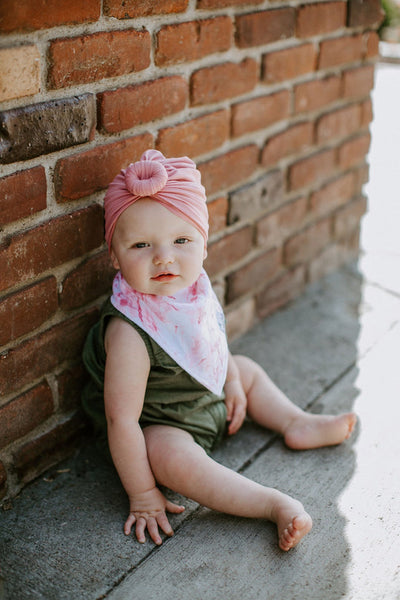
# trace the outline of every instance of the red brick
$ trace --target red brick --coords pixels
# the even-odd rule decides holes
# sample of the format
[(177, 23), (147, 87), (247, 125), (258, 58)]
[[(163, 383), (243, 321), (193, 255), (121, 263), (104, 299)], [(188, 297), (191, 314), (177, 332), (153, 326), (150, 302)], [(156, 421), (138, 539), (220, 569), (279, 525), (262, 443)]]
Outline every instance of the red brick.
[(209, 236), (219, 231), (223, 230), (226, 226), (227, 222), (228, 204), (228, 200), (226, 196), (216, 198), (216, 199), (209, 203), (208, 202), (209, 224)]
[(331, 239), (331, 223), (330, 219), (326, 219), (309, 227), (305, 230), (293, 236), (286, 244), (284, 248), (285, 263), (290, 267), (306, 262), (317, 255), (324, 247), (328, 246)]
[(296, 14), (294, 8), (281, 8), (277, 9), (263, 11), (242, 15), (236, 17), (236, 34), (237, 44), (239, 48), (244, 48), (261, 45), (289, 38), (295, 36), (295, 26)]
[(267, 248), (277, 247), (281, 245), (283, 241), (296, 231), (300, 229), (305, 221), (307, 213), (307, 198), (301, 197), (262, 218), (257, 224), (257, 245)]
[(364, 35), (365, 51), (365, 58), (375, 58), (379, 56), (379, 35), (374, 31), (368, 32)]
[(18, 397), (12, 400), (0, 408), (0, 448), (3, 448), (12, 442), (22, 437), (39, 425), (53, 413), (54, 408), (52, 394), (51, 390), (47, 383), (42, 383), (37, 386), (22, 394)]
[(179, 112), (185, 108), (188, 97), (188, 85), (185, 79), (179, 76), (171, 76), (116, 90), (104, 92), (98, 96), (99, 108), (99, 126), (101, 130), (110, 133), (115, 133)]
[(348, 13), (349, 11), (348, 24), (349, 27), (356, 27), (360, 26), (369, 27), (376, 26), (380, 24), (384, 18), (384, 14), (380, 0), (349, 0), (348, 5), (349, 3)]
[(293, 79), (314, 71), (316, 67), (317, 53), (315, 46), (311, 43), (268, 53), (263, 58), (263, 80), (269, 83), (277, 83)]
[(226, 331), (228, 342), (231, 342), (247, 332), (254, 325), (255, 317), (255, 302), (254, 298), (249, 298), (238, 304), (237, 302), (234, 307), (229, 307), (225, 310), (226, 320)]
[(273, 312), (282, 307), (299, 295), (303, 290), (306, 284), (305, 275), (305, 270), (304, 266), (300, 266), (287, 272), (273, 281), (268, 283), (264, 290), (257, 294), (256, 301), (257, 314), (259, 318), (264, 318)]
[(161, 14), (179, 13), (185, 11), (188, 5), (189, 0), (159, 0), (156, 2), (148, 0), (104, 0), (103, 11), (105, 15), (121, 19), (134, 18), (144, 16), (149, 16)]
[(259, 97), (233, 105), (232, 110), (232, 133), (235, 137), (250, 132), (265, 128), (288, 117), (290, 113), (290, 92), (286, 90), (265, 96)]
[(322, 116), (317, 123), (316, 134), (318, 142), (322, 142), (329, 141), (333, 139), (348, 136), (359, 130), (361, 119), (361, 107), (358, 105), (352, 105), (329, 113)]
[(103, 295), (110, 292), (112, 281), (115, 275), (115, 271), (112, 266), (108, 251), (106, 251), (87, 259), (66, 276), (62, 283), (62, 290), (60, 296), (60, 305), (63, 310), (72, 310), (85, 305)]
[(7, 296), (0, 301), (0, 346), (23, 335), (32, 331), (38, 327), (51, 317), (56, 311), (58, 306), (57, 293), (57, 283), (55, 277), (48, 277), (48, 278)]
[(212, 103), (237, 96), (253, 90), (257, 83), (258, 79), (258, 66), (255, 60), (248, 58), (239, 63), (226, 63), (204, 68), (193, 73), (191, 80), (191, 96), (193, 105), (199, 105)]
[(101, 0), (87, 0), (83, 2), (80, 0), (37, 0), (33, 3), (32, 0), (2, 0), (0, 7), (0, 31), (4, 32), (21, 31), (25, 31), (48, 28), (66, 24), (76, 24), (96, 21), (100, 17), (101, 7)]
[(105, 78), (114, 77), (146, 69), (150, 65), (151, 35), (146, 31), (131, 30), (104, 32), (79, 37), (53, 40), (50, 44), (48, 55), (49, 66), (48, 79), (48, 84), (51, 89), (60, 88), (77, 84), (90, 83)]
[(343, 243), (335, 243), (330, 245), (322, 251), (322, 253), (311, 261), (308, 268), (308, 278), (310, 283), (319, 279), (331, 272), (337, 269), (354, 255), (354, 251), (350, 252)]
[(367, 99), (369, 100), (364, 101), (361, 105), (361, 121), (360, 126), (363, 127), (368, 127), (371, 122), (373, 119), (373, 109), (372, 102), (370, 98)]
[(0, 226), (44, 210), (47, 206), (46, 195), (47, 188), (45, 170), (41, 165), (33, 168), (15, 173), (0, 179)]
[(153, 138), (150, 134), (146, 133), (141, 135), (103, 146), (99, 146), (93, 149), (61, 159), (57, 162), (55, 170), (55, 187), (58, 202), (74, 200), (84, 197), (106, 188), (119, 171), (139, 159), (142, 153), (149, 148), (153, 147)]
[(237, 6), (254, 5), (262, 3), (265, 0), (197, 0), (197, 9), (209, 9), (214, 8), (218, 9), (233, 6)]
[(312, 36), (325, 34), (336, 30), (346, 26), (347, 7), (347, 3), (343, 2), (320, 2), (313, 4), (300, 6), (298, 9), (297, 20), (297, 37), (303, 38)]
[(331, 174), (335, 168), (335, 150), (324, 150), (301, 160), (290, 166), (289, 173), (289, 185), (291, 190), (295, 190), (313, 183), (317, 183)]
[(349, 172), (340, 176), (332, 181), (329, 182), (312, 194), (310, 200), (310, 210), (318, 217), (328, 214), (345, 204), (352, 198), (356, 190), (355, 187), (355, 175), (353, 172)]
[(1, 80), (0, 87), (0, 102), (16, 98), (34, 95), (40, 91), (40, 55), (38, 47), (32, 44), (20, 46), (0, 49)]
[(320, 45), (320, 50), (318, 68), (322, 69), (361, 60), (363, 58), (364, 48), (363, 36), (361, 35), (349, 36), (345, 36), (338, 38), (322, 41)]
[(359, 197), (350, 204), (345, 206), (335, 215), (334, 228), (334, 232), (335, 238), (340, 239), (349, 236), (350, 233), (358, 229), (361, 218), (365, 214), (367, 207), (367, 202), (365, 197)]
[(247, 226), (227, 235), (215, 242), (208, 245), (208, 256), (205, 262), (205, 267), (209, 276), (213, 277), (218, 273), (226, 270), (226, 269), (249, 253), (252, 247), (253, 232), (251, 226)]
[(295, 111), (296, 113), (315, 110), (328, 105), (333, 102), (337, 101), (341, 96), (341, 78), (338, 76), (331, 76), (323, 79), (315, 80), (300, 84), (295, 86), (294, 93)]
[(177, 125), (160, 130), (158, 136), (156, 147), (166, 156), (181, 156), (185, 155), (195, 157), (215, 149), (222, 145), (229, 138), (230, 128), (230, 114), (228, 110), (220, 110)]
[(62, 411), (70, 411), (79, 408), (81, 403), (81, 396), (82, 390), (86, 381), (86, 373), (83, 365), (81, 363), (63, 371), (57, 378), (58, 398), (59, 406)]
[(369, 150), (371, 138), (369, 133), (365, 133), (351, 139), (340, 146), (338, 156), (338, 163), (341, 168), (346, 169), (355, 165), (365, 160)]
[(266, 144), (263, 149), (261, 162), (265, 166), (269, 166), (277, 162), (283, 158), (295, 154), (312, 145), (313, 141), (313, 123), (309, 122), (303, 122), (290, 127), (268, 139)]
[(55, 218), (35, 228), (13, 236), (0, 248), (0, 261), (2, 265), (2, 276), (0, 282), (0, 289), (6, 289), (35, 277), (49, 269), (57, 266), (80, 256), (101, 245), (103, 241), (103, 211), (99, 205), (94, 205), (88, 208), (77, 211), (71, 214)]
[(353, 98), (367, 96), (373, 88), (374, 84), (374, 65), (368, 65), (366, 66), (357, 68), (346, 71), (343, 75), (343, 96), (346, 98)]
[(27, 442), (14, 453), (15, 467), (18, 478), (24, 483), (30, 481), (36, 477), (46, 469), (56, 464), (67, 457), (74, 451), (81, 440), (84, 429), (83, 418), (79, 415), (74, 415), (47, 432), (40, 434), (32, 440)]
[(258, 148), (254, 145), (249, 145), (232, 151), (197, 166), (202, 174), (202, 182), (206, 189), (207, 194), (211, 195), (223, 189), (230, 188), (241, 181), (245, 180), (256, 170), (258, 162)]
[(267, 251), (253, 259), (227, 277), (227, 302), (229, 303), (246, 294), (253, 293), (267, 282), (275, 277), (280, 270), (281, 262), (281, 252), (277, 249), (273, 249)]
[(76, 360), (80, 357), (83, 345), (89, 328), (96, 321), (98, 314), (96, 310), (92, 310), (65, 321), (22, 343), (1, 356), (0, 361), (0, 394), (9, 394), (52, 371), (66, 360)]
[(155, 61), (156, 65), (161, 66), (196, 60), (213, 53), (226, 51), (231, 47), (233, 31), (232, 21), (230, 17), (224, 16), (208, 19), (164, 26), (160, 30), (157, 34), (157, 43), (155, 57)]

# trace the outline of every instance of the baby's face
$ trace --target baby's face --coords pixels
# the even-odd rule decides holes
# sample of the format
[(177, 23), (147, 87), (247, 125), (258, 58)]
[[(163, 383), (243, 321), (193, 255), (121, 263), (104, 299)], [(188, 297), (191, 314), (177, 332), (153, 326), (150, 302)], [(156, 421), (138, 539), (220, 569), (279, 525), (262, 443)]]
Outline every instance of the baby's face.
[(206, 254), (203, 237), (196, 228), (174, 214), (157, 202), (149, 198), (143, 198), (133, 204), (121, 214), (117, 222), (112, 241), (111, 257), (114, 267), (120, 270), (128, 284), (134, 289), (142, 293), (171, 296), (194, 283), (200, 275)]

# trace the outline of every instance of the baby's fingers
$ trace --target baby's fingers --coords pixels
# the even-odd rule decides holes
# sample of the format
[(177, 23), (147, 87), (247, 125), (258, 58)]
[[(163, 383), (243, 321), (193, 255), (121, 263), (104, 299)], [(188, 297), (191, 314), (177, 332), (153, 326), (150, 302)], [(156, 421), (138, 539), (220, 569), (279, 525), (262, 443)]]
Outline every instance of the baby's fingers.
[(136, 518), (133, 513), (130, 513), (127, 520), (126, 521), (124, 527), (124, 531), (125, 535), (129, 535), (131, 532), (132, 527), (135, 522), (136, 522)]
[(181, 505), (178, 505), (172, 502), (167, 500), (166, 505), (166, 510), (169, 512), (173, 513), (178, 514), (184, 511), (185, 509), (185, 507)]

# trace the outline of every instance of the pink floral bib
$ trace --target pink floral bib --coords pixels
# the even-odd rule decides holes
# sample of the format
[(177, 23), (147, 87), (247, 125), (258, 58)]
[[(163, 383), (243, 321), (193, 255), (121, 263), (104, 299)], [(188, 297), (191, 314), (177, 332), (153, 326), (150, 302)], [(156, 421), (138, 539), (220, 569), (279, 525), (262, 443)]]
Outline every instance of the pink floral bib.
[(193, 285), (180, 291), (174, 296), (161, 296), (140, 293), (130, 287), (119, 271), (114, 279), (111, 301), (114, 307), (142, 329), (172, 358), (187, 372), (200, 383), (217, 395), (221, 394), (225, 383), (228, 359), (228, 349), (225, 332), (225, 321), (222, 308), (217, 299), (207, 275), (203, 269), (198, 279)]

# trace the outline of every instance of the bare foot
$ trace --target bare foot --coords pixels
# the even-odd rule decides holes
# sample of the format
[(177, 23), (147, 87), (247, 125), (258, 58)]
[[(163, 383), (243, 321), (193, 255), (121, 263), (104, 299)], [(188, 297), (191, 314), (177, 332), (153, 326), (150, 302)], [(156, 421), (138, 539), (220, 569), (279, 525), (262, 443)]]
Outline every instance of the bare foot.
[(280, 499), (277, 503), (273, 515), (273, 521), (277, 524), (279, 540), (279, 546), (282, 550), (287, 551), (296, 546), (300, 541), (312, 528), (312, 520), (310, 516), (305, 510), (300, 502), (280, 492)]
[(283, 433), (286, 445), (291, 448), (300, 450), (340, 444), (345, 440), (349, 438), (354, 428), (357, 418), (354, 413), (346, 413), (338, 416), (328, 415), (317, 415), (308, 413), (304, 413), (292, 421)]

